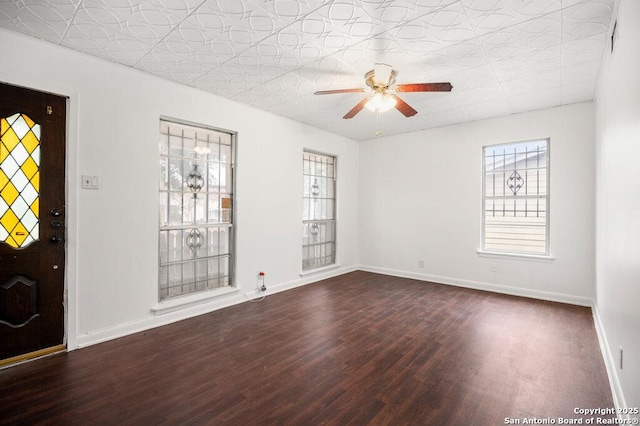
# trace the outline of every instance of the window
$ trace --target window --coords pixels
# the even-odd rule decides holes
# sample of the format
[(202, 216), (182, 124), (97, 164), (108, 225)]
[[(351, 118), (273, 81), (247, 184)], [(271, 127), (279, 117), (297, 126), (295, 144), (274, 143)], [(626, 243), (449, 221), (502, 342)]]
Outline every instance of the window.
[(336, 253), (336, 222), (335, 218), (336, 206), (336, 157), (305, 151), (303, 155), (303, 179), (304, 183), (303, 196), (303, 235), (302, 258), (302, 270), (306, 271), (335, 263)]
[(159, 248), (159, 300), (222, 287), (233, 285), (233, 192), (234, 136), (229, 133), (207, 128), (161, 120), (160, 127)]
[(484, 147), (483, 248), (486, 251), (548, 256), (549, 252), (549, 185), (549, 139), (528, 141)]

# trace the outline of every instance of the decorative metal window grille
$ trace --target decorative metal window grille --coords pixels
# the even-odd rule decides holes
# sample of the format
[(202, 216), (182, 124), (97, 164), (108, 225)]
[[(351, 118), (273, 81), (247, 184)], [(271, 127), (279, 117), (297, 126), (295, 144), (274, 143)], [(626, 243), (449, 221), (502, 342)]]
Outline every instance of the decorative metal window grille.
[(207, 128), (160, 120), (159, 259), (159, 296), (160, 300), (221, 287), (233, 285), (233, 194), (234, 136), (229, 133)]
[(549, 139), (544, 139), (484, 147), (483, 245), (483, 250), (490, 251), (523, 254), (548, 255), (549, 249), (549, 184)]
[(310, 270), (335, 263), (336, 253), (336, 221), (335, 217), (336, 207), (336, 157), (305, 151), (303, 155), (303, 179), (304, 183), (303, 196), (303, 227), (302, 270)]

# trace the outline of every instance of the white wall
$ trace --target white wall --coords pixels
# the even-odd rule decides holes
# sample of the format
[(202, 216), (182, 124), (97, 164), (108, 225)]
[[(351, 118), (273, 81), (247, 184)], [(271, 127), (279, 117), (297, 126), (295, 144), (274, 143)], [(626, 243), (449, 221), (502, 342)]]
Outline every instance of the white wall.
[[(618, 38), (614, 54), (606, 58), (598, 90), (596, 103), (597, 183), (597, 307), (606, 336), (610, 371), (614, 373), (614, 385), (620, 405), (631, 407), (640, 407), (640, 79), (640, 3), (636, 0), (620, 0), (618, 8)], [(624, 348), (624, 369), (619, 369), (619, 346)]]
[[(354, 141), (294, 122), (235, 102), (31, 38), (0, 30), (0, 46), (4, 59), (0, 64), (0, 81), (69, 96), (67, 237), (68, 333), (69, 347), (88, 344), (243, 301), (255, 294), (257, 271), (265, 271), (269, 293), (319, 279), (321, 274), (301, 279), (302, 149), (307, 148), (336, 155), (339, 159), (338, 261), (342, 267), (324, 275), (331, 275), (353, 269), (357, 262), (357, 192), (358, 144)], [(237, 213), (237, 281), (240, 291), (194, 305), (186, 310), (155, 316), (150, 309), (157, 304), (158, 233), (159, 119), (161, 115), (238, 132)], [(101, 187), (98, 191), (79, 189), (82, 174), (99, 175)]]
[[(594, 108), (592, 103), (584, 103), (377, 139), (362, 142), (360, 148), (360, 261), (367, 269), (440, 282), (589, 305), (595, 297), (594, 258)], [(555, 259), (549, 262), (516, 259), (480, 257), (476, 252), (480, 247), (482, 213), (482, 148), (486, 145), (550, 137), (550, 179), (550, 253)], [(489, 271), (492, 263), (497, 265), (497, 273)], [(418, 268), (419, 259), (424, 261), (424, 268)]]

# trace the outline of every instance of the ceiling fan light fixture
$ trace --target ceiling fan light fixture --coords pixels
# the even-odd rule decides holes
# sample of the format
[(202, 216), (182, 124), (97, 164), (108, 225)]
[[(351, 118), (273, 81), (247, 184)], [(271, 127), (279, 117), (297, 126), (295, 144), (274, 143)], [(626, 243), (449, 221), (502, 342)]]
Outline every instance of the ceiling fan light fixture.
[(365, 107), (371, 111), (376, 112), (385, 112), (395, 107), (396, 103), (397, 102), (395, 98), (385, 93), (377, 93), (371, 97), (365, 105)]
[(416, 110), (395, 94), (399, 92), (449, 92), (453, 89), (451, 83), (447, 82), (425, 83), (395, 84), (397, 71), (393, 70), (390, 65), (380, 63), (376, 63), (374, 69), (369, 71), (365, 75), (365, 83), (368, 88), (359, 88), (315, 91), (315, 95), (350, 93), (374, 92), (374, 95), (365, 97), (349, 111), (343, 117), (343, 119), (351, 119), (365, 108), (373, 112), (385, 112), (395, 107), (400, 113), (406, 117), (411, 117), (417, 114)]

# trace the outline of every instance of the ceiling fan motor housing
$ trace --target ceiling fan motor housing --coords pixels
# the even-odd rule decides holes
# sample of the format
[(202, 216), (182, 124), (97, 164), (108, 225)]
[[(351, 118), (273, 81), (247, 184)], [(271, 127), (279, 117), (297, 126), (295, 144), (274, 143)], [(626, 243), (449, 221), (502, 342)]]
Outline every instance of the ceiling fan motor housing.
[(389, 87), (395, 83), (397, 72), (396, 70), (391, 70), (389, 80), (386, 85), (382, 85), (375, 82), (375, 70), (371, 70), (365, 74), (365, 81), (366, 85), (376, 91), (380, 89), (385, 89)]

